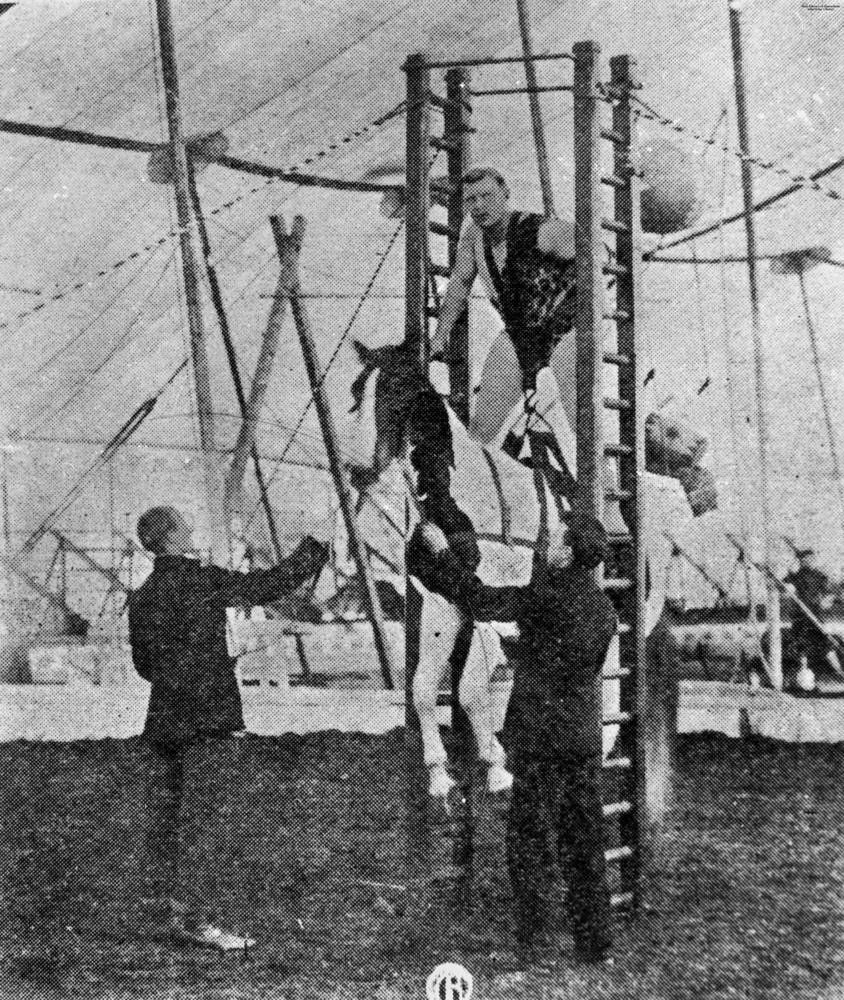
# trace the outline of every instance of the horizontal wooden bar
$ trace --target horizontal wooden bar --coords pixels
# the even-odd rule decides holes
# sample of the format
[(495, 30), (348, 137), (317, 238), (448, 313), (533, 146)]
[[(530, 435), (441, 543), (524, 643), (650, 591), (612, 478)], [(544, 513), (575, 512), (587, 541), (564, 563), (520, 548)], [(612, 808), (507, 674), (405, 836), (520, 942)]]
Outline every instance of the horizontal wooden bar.
[(521, 63), (528, 61), (573, 60), (572, 53), (549, 53), (547, 54), (536, 54), (526, 57), (522, 56), (504, 57), (480, 57), (475, 59), (444, 61), (435, 61), (425, 62), (424, 66), (428, 68), (447, 68), (467, 66), (476, 66)]
[(458, 239), (460, 234), (459, 229), (438, 222), (432, 221), (429, 224), (430, 231), (438, 235), (445, 236), (452, 239)]
[(629, 769), (633, 766), (630, 757), (614, 757), (603, 760), (603, 768), (608, 770), (615, 769)]
[(602, 128), (600, 132), (601, 138), (611, 142), (617, 145), (623, 145), (625, 142), (624, 137), (619, 133), (611, 129), (606, 129)]
[(633, 585), (633, 581), (628, 578), (604, 578), (603, 585), (605, 590), (616, 591), (622, 591), (631, 589)]
[(613, 545), (632, 545), (634, 540), (632, 535), (628, 532), (612, 532), (608, 534), (608, 544)]
[(609, 457), (625, 457), (633, 454), (633, 450), (632, 446), (619, 443), (612, 442), (604, 445), (604, 454)]
[(620, 908), (632, 906), (634, 901), (634, 894), (631, 892), (626, 892), (622, 893), (615, 893), (610, 896), (610, 905), (614, 908)]
[(47, 126), (24, 122), (0, 119), (0, 131), (4, 132), (73, 143), (134, 152), (150, 153), (157, 150), (165, 150), (169, 147), (166, 143), (145, 141), (79, 130), (68, 129), (61, 126)]
[(626, 366), (632, 364), (632, 357), (628, 355), (614, 352), (603, 352), (603, 362), (620, 366)]
[(603, 314), (603, 318), (619, 322), (624, 322), (631, 319), (631, 314), (624, 310), (614, 310)]
[(601, 183), (620, 189), (625, 188), (628, 182), (624, 179), (615, 175), (601, 175)]
[(615, 220), (604, 218), (601, 222), (601, 227), (608, 231), (625, 234), (629, 232), (629, 226), (624, 223)]
[(603, 725), (623, 724), (632, 721), (633, 717), (632, 713), (620, 711), (620, 712), (609, 713), (602, 718)]
[(614, 863), (632, 857), (634, 852), (632, 847), (628, 846), (621, 846), (605, 850), (605, 859), (607, 863)]
[(608, 409), (620, 411), (625, 411), (632, 408), (632, 403), (631, 401), (614, 397), (604, 397), (603, 406)]
[(560, 85), (558, 86), (539, 86), (532, 88), (528, 87), (498, 88), (478, 90), (472, 90), (473, 96), (488, 96), (527, 93), (556, 92), (572, 92), (574, 88), (570, 85)]
[(603, 817), (607, 817), (629, 813), (633, 810), (632, 802), (624, 800), (603, 805)]
[(631, 499), (633, 495), (631, 491), (620, 489), (607, 489), (605, 492), (605, 500), (612, 502), (616, 501), (619, 502)]
[(605, 264), (602, 268), (603, 273), (619, 276), (626, 276), (630, 273), (630, 269), (626, 265), (614, 264)]
[(444, 277), (451, 277), (451, 268), (445, 265), (441, 265), (433, 263), (429, 263), (429, 269), (432, 274)]
[(461, 144), (459, 140), (451, 139), (447, 139), (435, 136), (431, 136), (429, 140), (431, 146), (436, 149), (456, 153), (461, 151)]

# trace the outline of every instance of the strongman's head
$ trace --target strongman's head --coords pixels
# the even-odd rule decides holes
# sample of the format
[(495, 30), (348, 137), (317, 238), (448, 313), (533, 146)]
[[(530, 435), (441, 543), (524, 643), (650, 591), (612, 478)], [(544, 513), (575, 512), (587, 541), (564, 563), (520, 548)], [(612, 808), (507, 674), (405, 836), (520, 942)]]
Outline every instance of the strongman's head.
[(465, 204), (475, 224), (484, 229), (491, 229), (501, 224), (506, 217), (509, 210), (509, 188), (503, 176), (496, 170), (490, 167), (478, 167), (467, 172), (463, 178)]

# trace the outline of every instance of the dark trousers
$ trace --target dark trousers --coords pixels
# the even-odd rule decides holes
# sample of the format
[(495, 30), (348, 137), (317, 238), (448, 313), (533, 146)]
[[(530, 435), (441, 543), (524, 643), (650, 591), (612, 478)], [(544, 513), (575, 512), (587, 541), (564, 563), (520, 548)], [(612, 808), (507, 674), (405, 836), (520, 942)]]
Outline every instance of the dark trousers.
[(185, 758), (193, 742), (182, 742), (169, 744), (147, 741), (145, 785), (147, 878), (147, 894), (158, 898), (179, 896), (179, 820), (184, 790)]
[(557, 863), (563, 860), (568, 878), (568, 904), (573, 938), (577, 949), (584, 952), (602, 951), (611, 944), (610, 908), (606, 879), (600, 778), (601, 770), (600, 760), (568, 763), (561, 758), (543, 755), (543, 759), (514, 762), (514, 780), (507, 832), (507, 860), (516, 906), (517, 935), (522, 945), (530, 946), (547, 923), (547, 888), (554, 877)]

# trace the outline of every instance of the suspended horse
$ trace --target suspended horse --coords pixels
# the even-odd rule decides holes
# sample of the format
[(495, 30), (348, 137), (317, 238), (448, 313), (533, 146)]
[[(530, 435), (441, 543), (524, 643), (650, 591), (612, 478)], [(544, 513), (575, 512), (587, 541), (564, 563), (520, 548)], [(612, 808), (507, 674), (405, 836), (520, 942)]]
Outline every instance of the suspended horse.
[[(405, 485), (414, 493), (413, 516), (450, 521), (452, 544), (473, 544), (461, 536), (474, 533), (481, 558), (475, 572), (490, 585), (523, 585), (529, 582), (537, 537), (543, 516), (551, 533), (561, 526), (568, 510), (563, 500), (543, 482), (538, 487), (533, 470), (519, 460), (512, 426), (505, 424), (497, 441), (486, 447), (479, 443), (427, 383), (421, 385), (416, 355), (402, 344), (373, 349), (355, 343), (363, 368), (352, 389), (360, 425), (359, 454), (371, 457), (370, 463), (352, 469), (352, 481), (360, 492), (365, 536), (373, 537), (373, 511), (396, 527), (404, 524)], [(407, 571), (423, 598), (420, 653), (413, 686), (414, 703), (419, 719), (432, 796), (445, 796), (453, 783), (446, 770), (447, 760), (436, 717), (437, 693), (466, 620), (462, 612), (424, 584), (410, 546)], [(676, 450), (668, 476), (645, 473), (645, 486), (652, 513), (648, 521), (660, 529), (645, 532), (652, 581), (647, 616), (649, 633), (662, 611), (665, 597), (664, 583), (672, 549), (662, 531), (681, 536), (693, 514), (676, 472), (700, 458), (699, 439), (686, 428), (672, 437)], [(496, 737), (489, 678), (497, 665), (505, 663), (500, 634), (514, 626), (476, 622), (459, 688), (459, 699), (470, 720), (481, 760), (487, 764), (490, 791), (506, 790), (513, 780), (505, 768), (505, 751)], [(561, 486), (569, 489), (574, 481), (574, 439), (549, 372), (541, 374), (534, 426), (541, 426), (559, 458), (550, 469)], [(617, 679), (604, 684), (604, 714), (618, 712), (620, 691)], [(604, 728), (604, 756), (611, 751), (617, 736), (617, 725)], [(606, 669), (618, 666), (619, 650), (617, 637), (608, 651)], [(390, 559), (401, 558), (396, 529)]]

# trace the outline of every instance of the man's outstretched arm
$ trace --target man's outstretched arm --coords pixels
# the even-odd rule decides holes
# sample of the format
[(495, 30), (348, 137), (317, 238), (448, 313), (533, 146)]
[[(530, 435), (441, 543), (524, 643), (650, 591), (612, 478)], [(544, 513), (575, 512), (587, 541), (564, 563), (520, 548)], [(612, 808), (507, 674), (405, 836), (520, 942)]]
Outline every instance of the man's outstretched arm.
[(246, 574), (217, 568), (214, 580), (216, 595), (226, 606), (259, 606), (291, 592), (322, 569), (328, 558), (328, 546), (308, 536), (291, 554), (271, 569), (263, 570), (254, 570)]
[(451, 274), (442, 303), (436, 330), (431, 345), (431, 354), (435, 358), (447, 350), (453, 328), (463, 312), (477, 274), (477, 265), (471, 240), (468, 229), (464, 229), (458, 244), (454, 267)]

